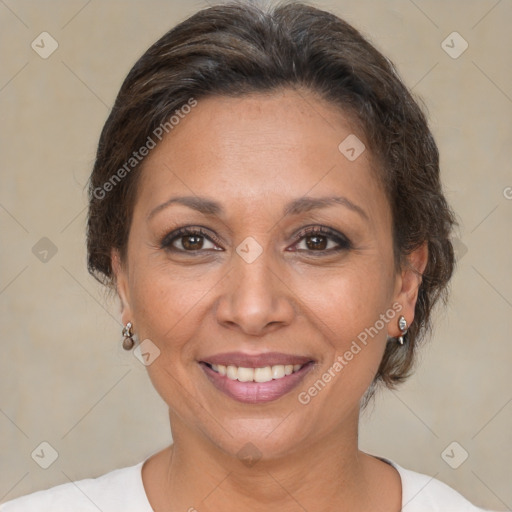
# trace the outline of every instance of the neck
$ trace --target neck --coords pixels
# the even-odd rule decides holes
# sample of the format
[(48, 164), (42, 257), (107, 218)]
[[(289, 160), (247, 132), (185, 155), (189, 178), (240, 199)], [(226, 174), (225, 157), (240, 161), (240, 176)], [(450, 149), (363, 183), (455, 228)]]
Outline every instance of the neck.
[[(381, 462), (358, 449), (358, 410), (351, 419), (344, 422), (344, 427), (332, 432), (311, 444), (301, 444), (300, 448), (282, 457), (271, 459), (264, 458), (247, 463), (214, 445), (200, 433), (181, 423), (177, 417), (172, 419), (174, 444), (156, 455), (150, 475), (148, 465), (145, 486), (154, 510), (202, 512), (218, 511), (229, 512), (242, 510), (291, 512), (301, 510), (331, 510), (356, 512), (382, 506), (382, 489), (386, 487), (381, 483), (377, 497), (375, 479), (384, 475)], [(396, 491), (393, 499), (396, 504), (397, 496)]]

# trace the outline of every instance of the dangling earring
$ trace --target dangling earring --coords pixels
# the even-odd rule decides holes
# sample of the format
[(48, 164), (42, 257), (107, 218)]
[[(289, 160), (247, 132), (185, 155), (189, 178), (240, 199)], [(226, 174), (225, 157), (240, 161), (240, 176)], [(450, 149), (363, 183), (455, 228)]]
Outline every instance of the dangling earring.
[(124, 327), (122, 331), (122, 336), (124, 337), (122, 345), (125, 350), (131, 350), (133, 347), (135, 343), (134, 338), (133, 340), (132, 323), (128, 322)]
[(398, 341), (400, 345), (404, 345), (404, 337), (407, 332), (408, 328), (407, 322), (404, 316), (402, 315), (401, 315), (398, 320), (398, 326), (400, 330), (401, 334), (398, 337)]

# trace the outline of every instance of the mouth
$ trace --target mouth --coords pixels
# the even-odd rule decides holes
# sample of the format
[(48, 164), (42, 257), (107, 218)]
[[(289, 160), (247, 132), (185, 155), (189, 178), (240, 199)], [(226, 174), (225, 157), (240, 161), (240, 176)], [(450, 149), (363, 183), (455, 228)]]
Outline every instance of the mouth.
[(238, 353), (232, 353), (213, 356), (199, 362), (202, 369), (211, 384), (217, 389), (231, 398), (244, 403), (257, 404), (276, 400), (287, 394), (301, 382), (314, 365), (315, 361), (305, 357), (273, 353), (254, 356)]
[(279, 365), (252, 368), (230, 365), (220, 365), (205, 363), (211, 369), (222, 376), (226, 376), (230, 380), (242, 382), (255, 382), (262, 383), (280, 379), (299, 371), (304, 365), (299, 364)]

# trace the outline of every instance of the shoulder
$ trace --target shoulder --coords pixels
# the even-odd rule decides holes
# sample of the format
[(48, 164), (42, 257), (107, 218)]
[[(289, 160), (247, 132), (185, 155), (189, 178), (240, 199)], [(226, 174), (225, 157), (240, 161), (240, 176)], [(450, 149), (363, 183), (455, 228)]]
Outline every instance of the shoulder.
[(48, 489), (35, 492), (15, 499), (0, 505), (0, 512), (70, 512), (89, 512), (101, 510), (105, 512), (123, 510), (123, 512), (152, 512), (147, 500), (142, 482), (141, 473), (142, 461), (136, 465), (114, 470), (96, 478), (89, 478), (73, 482), (65, 483)]
[(399, 472), (402, 482), (402, 512), (438, 512), (450, 510), (452, 512), (492, 512), (475, 506), (456, 491), (444, 483), (433, 477), (427, 475), (403, 468), (391, 460), (382, 458), (380, 459), (391, 464)]

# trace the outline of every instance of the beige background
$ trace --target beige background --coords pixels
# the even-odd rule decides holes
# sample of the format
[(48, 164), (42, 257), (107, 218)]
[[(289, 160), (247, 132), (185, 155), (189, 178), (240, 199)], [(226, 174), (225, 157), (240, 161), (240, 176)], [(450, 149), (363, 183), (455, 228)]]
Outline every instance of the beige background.
[[(134, 464), (171, 442), (166, 409), (149, 382), (142, 364), (121, 348), (118, 307), (86, 272), (84, 239), (86, 212), (85, 184), (92, 165), (99, 133), (124, 76), (141, 53), (166, 30), (206, 3), (187, 1), (77, 1), (1, 0), (0, 5), (1, 65), (0, 69), (1, 149), (0, 227), (1, 231), (0, 293), (2, 347), (0, 361), (0, 501), (71, 480), (98, 475), (115, 468)], [(481, 506), (503, 511), (512, 509), (512, 391), (511, 380), (512, 284), (511, 263), (512, 177), (511, 166), (512, 72), (510, 56), (512, 45), (512, 4), (511, 0), (403, 1), (330, 0), (314, 4), (334, 11), (363, 31), (397, 65), (407, 84), (425, 100), (440, 148), (446, 194), (460, 217), (461, 227), (457, 243), (461, 262), (453, 280), (451, 303), (438, 320), (432, 341), (425, 347), (417, 374), (397, 392), (383, 392), (362, 420), (361, 445), (368, 452), (391, 458), (408, 468), (438, 477)], [(58, 50), (44, 60), (31, 48), (31, 42), (45, 30), (59, 42)], [(30, 454), (45, 440), (58, 452), (58, 459), (45, 471), (35, 463)], [(470, 455), (458, 469), (453, 469), (440, 457), (444, 449), (456, 440)], [(455, 60), (442, 49), (441, 42), (453, 31), (458, 31), (470, 46)], [(57, 253), (42, 263), (31, 250), (45, 236), (57, 247)], [(455, 448), (454, 457), (461, 457), (461, 448)]]

